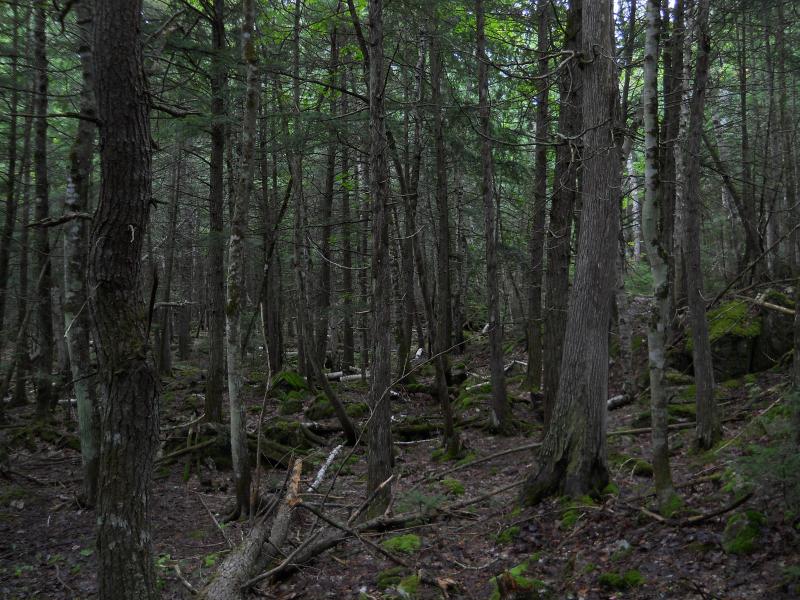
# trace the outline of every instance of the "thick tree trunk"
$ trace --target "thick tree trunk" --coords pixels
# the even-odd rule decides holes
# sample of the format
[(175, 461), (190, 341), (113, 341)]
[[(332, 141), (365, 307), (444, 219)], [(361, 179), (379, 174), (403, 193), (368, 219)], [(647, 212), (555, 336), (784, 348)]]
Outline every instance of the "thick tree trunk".
[[(542, 288), (546, 208), (547, 200), (548, 143), (549, 81), (543, 78), (539, 83), (540, 89), (537, 99), (536, 122), (536, 134), (537, 142), (535, 158), (533, 217), (529, 246), (530, 263), (529, 267), (530, 279), (528, 287), (528, 318), (527, 333), (528, 355), (527, 382), (531, 393), (540, 391), (542, 379)], [(539, 77), (545, 77), (548, 70), (547, 52), (549, 47), (549, 18), (550, 4), (549, 0), (538, 0), (537, 50), (539, 57), (538, 65)]]
[(490, 121), (490, 111), (488, 93), (488, 60), (486, 52), (484, 0), (476, 0), (475, 7), (477, 25), (476, 40), (478, 66), (479, 126), (481, 138), (481, 154), (482, 176), (481, 193), (482, 197), (485, 229), (487, 298), (492, 396), (490, 423), (492, 427), (502, 433), (510, 433), (513, 429), (512, 415), (505, 388), (505, 376), (503, 366), (503, 327), (500, 312), (498, 259), (497, 254), (497, 224), (494, 191)]
[(93, 54), (98, 117), (100, 121), (100, 151), (101, 177), (99, 203), (93, 222), (89, 260), (89, 305), (103, 396), (101, 407), (101, 440), (98, 494), (98, 528), (99, 598), (104, 599), (158, 599), (148, 526), (148, 497), (152, 467), (158, 445), (158, 382), (149, 348), (146, 310), (141, 298), (140, 260), (151, 200), (151, 142), (141, 38), (142, 0), (108, 0), (95, 4)]
[(537, 467), (524, 486), (523, 499), (534, 504), (550, 494), (559, 493), (574, 496), (599, 493), (608, 482), (606, 435), (606, 411), (608, 380), (608, 331), (619, 228), (619, 211), (618, 192), (620, 163), (617, 143), (614, 139), (617, 78), (613, 60), (611, 3), (598, 2), (585, 5), (582, 12), (583, 83), (585, 96), (595, 101), (583, 103), (584, 149), (583, 202), (574, 287), (570, 300), (558, 394), (551, 423), (544, 440)]
[[(84, 309), (88, 294), (86, 283), (89, 231), (88, 223), (82, 219), (74, 219), (64, 224), (64, 322), (78, 415), (83, 471), (82, 496), (85, 502), (92, 505), (96, 499), (100, 437), (99, 428), (99, 407), (97, 402), (95, 381), (91, 372), (89, 311)], [(80, 30), (80, 44), (78, 50), (81, 59), (82, 81), (80, 107), (82, 118), (78, 123), (78, 130), (71, 154), (71, 161), (65, 197), (65, 212), (88, 213), (90, 203), (89, 194), (95, 127), (92, 119), (96, 116), (91, 48), (92, 4), (82, 0), (76, 7)]]
[(711, 448), (721, 436), (719, 418), (713, 394), (714, 382), (711, 353), (704, 299), (702, 295), (703, 283), (700, 250), (700, 216), (701, 210), (699, 160), (700, 143), (704, 122), (704, 111), (709, 64), (710, 41), (708, 27), (709, 0), (699, 0), (696, 23), (697, 53), (694, 84), (687, 135), (686, 204), (684, 247), (686, 266), (687, 294), (693, 343), (693, 358), (696, 389), (697, 419), (695, 442), (699, 448), (706, 449)]
[(246, 66), (246, 93), (242, 127), (241, 164), (235, 194), (229, 246), (229, 264), (227, 280), (226, 335), (231, 442), (236, 498), (234, 515), (249, 514), (251, 477), (247, 441), (245, 404), (242, 396), (244, 377), (241, 319), (245, 296), (244, 274), (245, 262), (245, 241), (249, 201), (252, 186), (257, 119), (260, 95), (260, 82), (258, 68), (258, 57), (254, 38), (255, 0), (244, 0), (242, 7), (242, 59)]
[[(53, 404), (54, 396), (52, 386), (52, 367), (54, 355), (52, 311), (52, 280), (50, 258), (49, 227), (38, 227), (34, 233), (34, 246), (37, 270), (44, 272), (44, 276), (37, 282), (37, 350), (34, 361), (36, 384), (36, 414), (39, 419), (47, 419)], [(40, 1), (36, 7), (34, 17), (34, 62), (36, 70), (36, 92), (34, 96), (34, 168), (36, 180), (35, 193), (35, 221), (43, 221), (49, 217), (48, 153), (47, 146), (48, 76), (48, 65), (46, 53), (46, 4)]]
[(648, 323), (648, 346), (651, 406), (653, 467), (657, 498), (661, 511), (666, 510), (674, 496), (669, 460), (667, 396), (665, 386), (666, 339), (671, 317), (671, 300), (669, 272), (669, 242), (672, 232), (665, 225), (662, 203), (666, 200), (666, 190), (662, 189), (659, 175), (658, 76), (660, 0), (648, 0), (644, 64), (644, 81), (642, 95), (645, 138), (645, 199), (642, 218), (645, 246), (652, 276), (653, 295)]
[[(549, 424), (558, 390), (569, 295), (569, 268), (571, 252), (573, 213), (576, 204), (577, 190), (578, 146), (572, 141), (581, 131), (581, 119), (582, 75), (575, 61), (569, 61), (559, 76), (559, 88), (560, 94), (558, 131), (567, 140), (556, 147), (556, 157), (550, 219), (546, 237), (545, 304), (543, 314), (543, 404), (545, 424)], [(568, 8), (564, 45), (565, 51), (578, 51), (581, 43), (581, 0), (571, 0)]]
[[(367, 491), (372, 494), (390, 476), (393, 465), (393, 447), (391, 435), (391, 360), (390, 337), (391, 293), (389, 243), (389, 172), (387, 160), (387, 144), (384, 103), (383, 0), (368, 0), (369, 36), (369, 122), (370, 140), (369, 187), (372, 204), (372, 231), (373, 249), (371, 271), (372, 293), (372, 358), (370, 386), (368, 399), (371, 413), (368, 429), (368, 468)], [(390, 486), (383, 486), (369, 510), (376, 515), (386, 509), (390, 496)]]

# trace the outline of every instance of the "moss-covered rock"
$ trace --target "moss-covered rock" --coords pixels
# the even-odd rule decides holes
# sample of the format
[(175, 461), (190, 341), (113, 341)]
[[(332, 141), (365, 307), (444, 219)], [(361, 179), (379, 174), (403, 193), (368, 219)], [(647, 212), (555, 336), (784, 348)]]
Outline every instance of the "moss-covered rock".
[(415, 534), (405, 534), (388, 538), (381, 543), (382, 547), (391, 552), (396, 552), (410, 555), (418, 552), (421, 547), (421, 538)]
[(366, 402), (357, 402), (355, 403), (351, 403), (346, 406), (345, 410), (348, 416), (352, 418), (361, 418), (369, 413), (369, 408)]
[(284, 370), (275, 375), (273, 379), (272, 386), (273, 390), (286, 392), (293, 391), (304, 391), (308, 390), (308, 385), (304, 377), (297, 372), (296, 371)]
[(310, 405), (305, 411), (305, 416), (314, 421), (334, 417), (335, 413), (334, 409), (327, 397), (323, 395), (317, 395)]
[(280, 398), (278, 412), (282, 415), (291, 415), (303, 412), (303, 395), (301, 392), (293, 391)]
[(667, 385), (676, 386), (690, 385), (694, 383), (693, 377), (676, 369), (667, 369), (664, 374), (664, 378)]
[(745, 512), (735, 514), (729, 518), (723, 534), (722, 546), (726, 553), (733, 554), (749, 554), (757, 549), (763, 526), (767, 523), (764, 515), (754, 510), (749, 510)]

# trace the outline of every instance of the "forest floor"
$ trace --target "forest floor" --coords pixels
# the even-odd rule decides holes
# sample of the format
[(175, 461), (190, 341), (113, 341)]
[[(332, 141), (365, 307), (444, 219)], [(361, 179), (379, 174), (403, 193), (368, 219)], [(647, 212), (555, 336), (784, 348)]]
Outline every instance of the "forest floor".
[[(532, 509), (518, 506), (519, 485), (429, 524), (369, 536), (398, 554), (412, 569), (401, 567), (357, 540), (346, 541), (283, 581), (261, 588), (261, 595), (277, 598), (440, 598), (441, 591), (409, 578), (418, 568), (434, 578), (453, 580), (449, 598), (497, 598), (497, 575), (504, 589), (531, 589), (524, 598), (686, 598), (711, 599), (800, 598), (800, 541), (796, 452), (781, 446), (789, 408), (782, 396), (786, 381), (780, 373), (767, 372), (720, 386), (725, 440), (709, 453), (691, 450), (692, 428), (677, 429), (671, 434), (673, 477), (685, 505), (674, 517), (666, 520), (652, 513), (648, 433), (611, 434), (608, 438), (612, 484), (601, 499), (549, 500)], [(23, 435), (32, 409), (13, 409), (2, 434), (12, 440), (4, 478), (0, 480), (0, 598), (83, 598), (95, 596), (94, 514), (76, 503), (80, 479), (80, 458), (68, 436)], [(486, 390), (467, 396), (463, 390), (488, 377), (485, 349), (474, 345), (464, 358), (468, 377), (459, 400), (462, 438), (470, 455), (459, 463), (433, 460), (439, 439), (420, 428), (422, 438), (397, 444), (393, 512), (446, 506), (522, 481), (534, 467), (534, 450), (518, 451), (470, 466), (469, 461), (531, 444), (541, 438), (541, 426), (533, 425), (515, 437), (497, 437), (483, 430)], [(226, 553), (241, 540), (248, 523), (217, 525), (231, 494), (230, 471), (183, 457), (156, 467), (150, 504), (158, 580), (164, 598), (191, 598), (176, 572), (198, 589), (207, 582)], [(170, 437), (187, 436), (178, 426), (196, 416), (204, 384), (197, 365), (181, 363), (166, 382), (162, 399), (162, 428)], [(365, 447), (343, 451), (320, 489), (328, 494), (324, 509), (342, 518), (365, 497)], [(428, 394), (402, 392), (392, 400), (396, 421), (438, 422), (438, 406)], [(646, 399), (609, 413), (609, 432), (647, 427)], [(511, 370), (508, 384), (517, 420), (539, 423), (526, 393), (520, 390), (522, 375)], [(251, 427), (255, 428), (262, 406), (263, 380), (255, 370), (249, 383)], [(677, 387), (672, 414), (676, 424), (694, 419), (686, 388)], [(329, 435), (329, 445), (314, 449), (304, 460), (315, 465), (304, 477), (305, 487), (338, 440)], [(262, 477), (265, 494), (279, 493), (285, 479), (285, 469), (266, 469)], [(314, 516), (300, 510), (288, 542), (296, 545), (311, 529)], [(366, 393), (362, 383), (336, 384), (347, 404), (362, 402)], [(74, 430), (74, 410), (62, 403), (53, 431)], [(277, 421), (278, 400), (268, 400), (265, 422)], [(319, 502), (321, 496), (306, 495), (305, 502)], [(743, 497), (746, 502), (725, 511)]]

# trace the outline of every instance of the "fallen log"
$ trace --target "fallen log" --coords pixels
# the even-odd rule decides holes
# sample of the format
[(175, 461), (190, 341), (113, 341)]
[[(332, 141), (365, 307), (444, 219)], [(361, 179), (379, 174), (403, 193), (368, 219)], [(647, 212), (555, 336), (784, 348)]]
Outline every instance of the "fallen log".
[(201, 598), (209, 600), (240, 600), (244, 598), (243, 585), (277, 557), (286, 538), (295, 508), (299, 501), (299, 486), (302, 469), (302, 459), (294, 462), (292, 474), (284, 500), (278, 507), (274, 518), (270, 523), (269, 514), (259, 517), (243, 542), (225, 558), (211, 582), (200, 593)]
[(607, 402), (607, 410), (613, 410), (619, 408), (628, 404), (632, 403), (634, 399), (634, 395), (625, 395), (622, 394), (611, 397)]

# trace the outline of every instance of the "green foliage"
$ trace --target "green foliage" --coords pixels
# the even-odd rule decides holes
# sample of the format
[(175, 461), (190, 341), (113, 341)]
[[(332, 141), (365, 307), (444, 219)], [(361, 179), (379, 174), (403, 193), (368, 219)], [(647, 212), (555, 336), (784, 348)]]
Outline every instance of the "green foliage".
[(415, 598), (417, 594), (420, 583), (420, 578), (416, 575), (409, 575), (401, 580), (397, 586), (398, 593), (404, 598)]
[(307, 383), (301, 375), (295, 371), (284, 370), (275, 375), (272, 386), (275, 389), (283, 389), (287, 391), (303, 391), (308, 389)]
[(203, 566), (209, 568), (215, 566), (218, 560), (219, 556), (217, 553), (211, 553), (203, 556)]
[(522, 529), (518, 526), (510, 526), (501, 531), (496, 537), (496, 541), (501, 544), (507, 544), (511, 543), (514, 539), (518, 537)]
[(450, 494), (458, 496), (458, 495), (462, 495), (465, 493), (465, 489), (464, 485), (460, 480), (453, 478), (448, 477), (440, 481), (440, 484), (447, 489)]
[(432, 495), (427, 495), (419, 490), (414, 490), (401, 495), (397, 502), (397, 509), (399, 513), (409, 512), (417, 510), (424, 512), (430, 512), (438, 508), (444, 500), (443, 496), (438, 494)]
[(647, 261), (631, 262), (626, 270), (624, 283), (627, 293), (636, 296), (652, 296), (653, 278)]
[(760, 513), (754, 510), (749, 510), (743, 513), (738, 513), (731, 516), (728, 521), (723, 534), (722, 546), (726, 553), (733, 554), (748, 554), (757, 549), (757, 543), (760, 537), (762, 528), (766, 523), (766, 518)]
[(404, 569), (405, 568), (399, 566), (386, 569), (379, 573), (377, 579), (377, 587), (381, 590), (385, 590), (388, 588), (393, 587), (400, 583)]
[(543, 580), (532, 578), (527, 576), (532, 564), (538, 561), (533, 555), (525, 561), (509, 569), (490, 579), (493, 590), (490, 596), (490, 600), (501, 600), (500, 589), (512, 589), (519, 593), (529, 592), (531, 598), (536, 592), (545, 592), (547, 589), (547, 585)]
[(599, 585), (607, 589), (623, 591), (638, 587), (645, 583), (645, 579), (638, 570), (629, 570), (622, 574), (613, 571), (601, 574), (598, 580)]
[(383, 548), (391, 552), (396, 552), (410, 555), (418, 552), (421, 547), (421, 540), (419, 536), (415, 534), (404, 534), (406, 535), (395, 536), (384, 540), (381, 544)]

